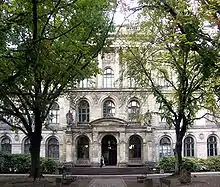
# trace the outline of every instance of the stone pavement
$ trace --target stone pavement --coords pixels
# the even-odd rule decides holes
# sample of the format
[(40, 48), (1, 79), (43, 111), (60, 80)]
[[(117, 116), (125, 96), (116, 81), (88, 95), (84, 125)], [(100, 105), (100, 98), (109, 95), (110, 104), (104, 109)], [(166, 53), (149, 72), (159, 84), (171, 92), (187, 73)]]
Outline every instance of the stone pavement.
[(95, 178), (89, 183), (88, 187), (127, 187), (127, 186), (123, 179), (121, 178)]

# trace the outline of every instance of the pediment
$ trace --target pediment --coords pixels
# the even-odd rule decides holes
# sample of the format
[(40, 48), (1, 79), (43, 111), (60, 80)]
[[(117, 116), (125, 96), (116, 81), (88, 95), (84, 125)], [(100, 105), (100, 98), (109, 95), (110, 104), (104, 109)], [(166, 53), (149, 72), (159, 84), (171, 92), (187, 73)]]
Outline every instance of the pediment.
[(111, 125), (112, 126), (116, 126), (123, 125), (123, 126), (127, 125), (127, 122), (125, 120), (118, 118), (111, 117), (109, 118), (100, 118), (95, 120), (91, 122), (91, 125), (96, 126), (107, 126)]

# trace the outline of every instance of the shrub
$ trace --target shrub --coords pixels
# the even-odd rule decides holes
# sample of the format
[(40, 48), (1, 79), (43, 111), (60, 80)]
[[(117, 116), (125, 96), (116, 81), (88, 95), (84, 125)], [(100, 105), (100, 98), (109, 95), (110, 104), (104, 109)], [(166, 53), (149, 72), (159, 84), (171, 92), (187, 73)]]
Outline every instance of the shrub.
[(41, 165), (42, 173), (49, 174), (53, 174), (57, 173), (58, 169), (58, 163), (54, 160), (50, 158), (41, 158)]
[[(183, 160), (183, 167), (187, 169), (188, 171), (195, 172), (207, 170), (207, 161), (203, 159), (192, 158), (184, 157)], [(166, 172), (174, 172), (175, 170), (175, 157), (164, 157), (159, 163), (160, 168), (164, 170)]]
[(207, 162), (207, 169), (210, 171), (220, 171), (220, 156), (214, 156), (216, 157), (211, 157), (207, 159), (206, 164)]
[(164, 170), (164, 172), (173, 172), (175, 169), (175, 157), (171, 157), (171, 156), (169, 157), (164, 157), (160, 160), (159, 165), (160, 168)]
[[(0, 173), (29, 173), (31, 169), (31, 158), (29, 154), (11, 154), (1, 153), (0, 151)], [(41, 158), (41, 165), (42, 173), (53, 174), (55, 174), (57, 170), (58, 166), (57, 162), (52, 159), (48, 158)]]

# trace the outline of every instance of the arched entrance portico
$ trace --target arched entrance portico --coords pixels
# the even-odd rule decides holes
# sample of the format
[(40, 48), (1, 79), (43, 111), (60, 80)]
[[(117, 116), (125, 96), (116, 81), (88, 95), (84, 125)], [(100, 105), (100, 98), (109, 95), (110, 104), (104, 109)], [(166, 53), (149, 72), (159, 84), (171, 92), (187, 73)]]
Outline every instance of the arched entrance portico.
[(116, 165), (117, 163), (117, 142), (116, 138), (112, 135), (107, 135), (102, 138), (102, 142), (101, 151), (104, 158), (105, 165)]

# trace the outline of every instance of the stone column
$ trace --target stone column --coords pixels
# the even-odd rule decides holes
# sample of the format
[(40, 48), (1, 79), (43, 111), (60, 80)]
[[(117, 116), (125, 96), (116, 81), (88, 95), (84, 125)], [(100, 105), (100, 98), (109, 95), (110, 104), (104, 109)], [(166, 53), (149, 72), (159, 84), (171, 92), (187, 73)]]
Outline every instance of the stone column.
[(100, 161), (101, 155), (101, 146), (99, 142), (98, 141), (98, 134), (99, 133), (95, 132), (93, 134), (93, 138), (92, 136), (93, 141), (90, 147), (90, 157), (91, 165), (94, 166), (98, 166)]
[(120, 154), (119, 155), (118, 165), (121, 167), (125, 167), (126, 166), (128, 161), (128, 157), (126, 157), (126, 150), (127, 152), (126, 148), (125, 135), (125, 133), (120, 133), (120, 143), (116, 146), (119, 146), (119, 152), (116, 154)]
[(147, 156), (147, 158), (148, 156), (147, 161), (152, 162), (153, 162), (153, 147), (152, 149), (153, 144), (152, 141), (148, 141), (147, 146), (148, 147)]
[(147, 160), (148, 162), (148, 146), (145, 140), (143, 142), (142, 157), (142, 161), (144, 164)]
[(72, 162), (73, 160), (73, 153), (72, 150), (73, 152), (72, 145), (73, 145), (72, 142), (72, 134), (68, 133), (66, 133), (66, 142), (64, 142), (66, 145), (66, 162)]

